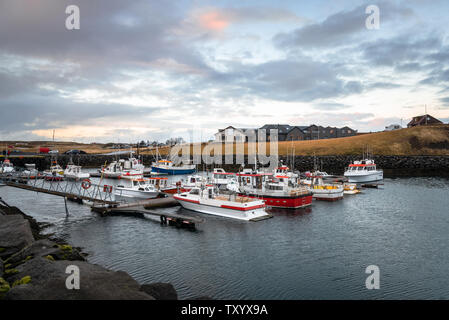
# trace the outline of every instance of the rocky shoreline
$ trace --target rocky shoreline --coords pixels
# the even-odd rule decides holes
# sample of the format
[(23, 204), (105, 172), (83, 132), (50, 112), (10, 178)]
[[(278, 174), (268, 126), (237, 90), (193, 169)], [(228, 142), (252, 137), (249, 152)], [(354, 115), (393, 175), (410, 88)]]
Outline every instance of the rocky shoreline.
[[(9, 300), (178, 300), (178, 295), (172, 284), (166, 283), (154, 283), (141, 285), (129, 275), (122, 271), (112, 271), (97, 265), (87, 262), (81, 250), (68, 244), (41, 234), (41, 226), (32, 218), (15, 207), (8, 206), (5, 202), (1, 201), (0, 206), (0, 299)], [(71, 275), (67, 271), (69, 266), (75, 266), (79, 268), (80, 289), (68, 289), (66, 285), (67, 278)]]

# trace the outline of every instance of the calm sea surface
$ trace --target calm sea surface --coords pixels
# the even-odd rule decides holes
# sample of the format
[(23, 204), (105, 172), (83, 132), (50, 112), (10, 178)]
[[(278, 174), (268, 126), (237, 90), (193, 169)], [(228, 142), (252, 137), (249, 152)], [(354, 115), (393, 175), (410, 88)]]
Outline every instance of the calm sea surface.
[[(66, 217), (63, 198), (0, 186), (0, 197), (40, 221), (54, 224), (44, 232), (52, 233), (89, 253), (88, 261), (115, 270), (124, 270), (141, 283), (170, 282), (177, 289), (181, 299), (207, 295), (217, 299), (449, 299), (449, 180), (434, 178), (385, 179), (382, 189), (365, 189), (362, 195), (345, 195), (344, 200), (335, 203), (315, 202), (310, 209), (293, 211), (272, 211), (275, 218), (259, 222), (242, 222), (205, 215), (206, 221), (193, 231), (160, 225), (158, 221), (149, 217), (115, 216), (102, 217), (90, 211), (90, 207), (68, 202), (70, 217)], [(365, 267), (376, 264), (380, 269), (380, 290), (365, 289)], [(177, 207), (159, 210), (179, 211), (185, 214), (197, 214)]]

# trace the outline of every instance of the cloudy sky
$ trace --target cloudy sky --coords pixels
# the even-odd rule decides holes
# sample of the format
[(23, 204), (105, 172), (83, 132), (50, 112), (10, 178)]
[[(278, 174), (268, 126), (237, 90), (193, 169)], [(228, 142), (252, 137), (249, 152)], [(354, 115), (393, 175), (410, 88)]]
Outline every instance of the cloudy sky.
[[(194, 130), (194, 139), (208, 139), (217, 129), (230, 125), (241, 127), (257, 127), (267, 123), (287, 123), (293, 125), (318, 124), (336, 126), (347, 125), (361, 131), (377, 131), (392, 123), (407, 123), (413, 115), (423, 114), (425, 104), (429, 113), (447, 122), (449, 118), (449, 44), (447, 18), (449, 6), (447, 1), (410, 0), (406, 1), (367, 1), (231, 0), (227, 1), (179, 0), (175, 1), (151, 0), (134, 1), (106, 0), (88, 1), (0, 0), (0, 140), (31, 140), (50, 139), (54, 128), (57, 140), (73, 140), (85, 142), (127, 142), (139, 140), (164, 140), (170, 137), (182, 136), (189, 141)], [(72, 4), (78, 5), (80, 10), (80, 30), (66, 30), (66, 7)], [(365, 25), (367, 5), (376, 4), (380, 10), (380, 29), (368, 30)]]

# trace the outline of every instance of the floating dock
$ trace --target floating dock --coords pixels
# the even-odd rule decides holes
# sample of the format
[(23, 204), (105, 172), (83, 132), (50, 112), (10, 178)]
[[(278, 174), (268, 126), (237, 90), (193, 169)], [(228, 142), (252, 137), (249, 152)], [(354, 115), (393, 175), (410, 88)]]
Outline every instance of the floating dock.
[(205, 222), (205, 219), (195, 216), (191, 216), (175, 213), (149, 210), (149, 208), (167, 207), (170, 206), (179, 205), (177, 201), (171, 197), (164, 198), (157, 198), (138, 202), (116, 205), (107, 207), (103, 206), (93, 206), (91, 211), (97, 212), (103, 215), (123, 214), (128, 215), (148, 215), (157, 216), (160, 218), (161, 224), (165, 224), (173, 226), (194, 229), (196, 224)]

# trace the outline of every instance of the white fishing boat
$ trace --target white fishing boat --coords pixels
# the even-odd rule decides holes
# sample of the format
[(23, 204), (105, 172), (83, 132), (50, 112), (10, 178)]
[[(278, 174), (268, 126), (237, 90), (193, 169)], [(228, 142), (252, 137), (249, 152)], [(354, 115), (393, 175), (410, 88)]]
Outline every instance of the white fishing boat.
[(65, 170), (64, 171), (64, 176), (65, 178), (75, 180), (86, 179), (90, 177), (90, 174), (86, 172), (82, 172), (82, 168), (83, 167), (72, 164), (68, 164)]
[(118, 200), (139, 200), (152, 199), (158, 197), (160, 193), (155, 187), (154, 185), (149, 182), (149, 179), (145, 179), (122, 179), (119, 185), (116, 186), (114, 192), (115, 198)]
[(49, 170), (45, 170), (43, 173), (44, 177), (45, 180), (52, 181), (59, 181), (63, 180), (64, 176), (64, 169), (58, 164), (56, 160), (53, 160)]
[(124, 176), (133, 176), (136, 178), (143, 177), (145, 167), (144, 166), (139, 159), (133, 158), (135, 157), (131, 157), (127, 159), (121, 159), (117, 161), (114, 161), (98, 170), (104, 178), (118, 178)]
[(344, 193), (344, 188), (342, 184), (338, 184), (324, 183), (321, 176), (314, 176), (312, 182), (309, 188), (313, 194), (313, 198), (316, 200), (333, 201), (343, 199)]
[(255, 219), (269, 218), (270, 216), (265, 210), (265, 205), (263, 200), (256, 200), (246, 197), (241, 197), (234, 194), (228, 195), (219, 195), (214, 187), (210, 186), (205, 188), (195, 187), (188, 192), (178, 194), (173, 196), (181, 205), (183, 207), (190, 210), (212, 215), (220, 216), (235, 219), (249, 221)]
[(102, 168), (98, 170), (102, 175), (105, 178), (117, 178), (121, 176), (123, 171), (122, 166), (122, 162), (118, 161), (114, 161), (109, 164), (104, 166), (102, 166)]
[(366, 183), (379, 181), (383, 180), (383, 171), (377, 168), (376, 164), (375, 164), (374, 160), (370, 159), (363, 159), (365, 160), (355, 161), (351, 164), (345, 169), (344, 176), (348, 178), (348, 182), (353, 183)]
[(25, 164), (25, 170), (22, 171), (21, 174), (22, 177), (31, 178), (36, 178), (39, 174), (38, 170), (36, 169), (36, 165), (34, 164)]
[(16, 172), (15, 171), (13, 164), (10, 161), (9, 159), (5, 159), (0, 165), (0, 174), (4, 174)]

